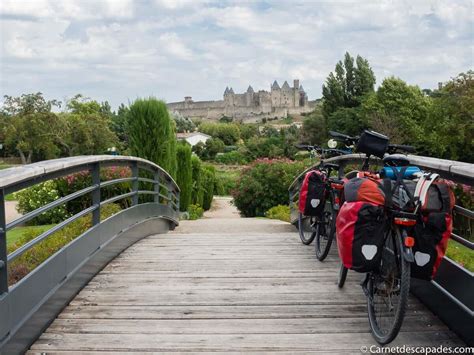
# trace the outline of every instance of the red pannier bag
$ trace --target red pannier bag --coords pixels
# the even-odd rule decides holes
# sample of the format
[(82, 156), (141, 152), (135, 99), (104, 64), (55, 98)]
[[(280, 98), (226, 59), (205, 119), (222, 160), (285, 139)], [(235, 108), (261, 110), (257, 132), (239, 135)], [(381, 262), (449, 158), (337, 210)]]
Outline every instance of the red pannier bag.
[(378, 267), (383, 246), (385, 229), (386, 225), (384, 207), (377, 204), (363, 201), (348, 202), (346, 201), (342, 206), (336, 218), (336, 235), (339, 255), (342, 262), (346, 268), (361, 272), (368, 272), (373, 270)]
[(438, 178), (431, 184), (422, 205), (421, 212), (421, 220), (415, 227), (415, 244), (413, 247), (413, 252), (415, 260), (411, 267), (411, 276), (420, 279), (431, 280), (435, 276), (443, 257), (444, 257), (453, 228), (453, 222), (452, 211), (454, 207), (455, 201), (454, 195), (449, 185), (445, 180)]
[(376, 179), (367, 177), (356, 177), (351, 179), (344, 184), (344, 200), (348, 202), (352, 202), (361, 201), (372, 203), (378, 205), (385, 205), (385, 195), (383, 190), (383, 186), (380, 182), (380, 179)]
[(306, 216), (320, 216), (324, 209), (326, 194), (326, 174), (317, 170), (310, 170), (305, 176), (300, 190), (299, 201), (299, 211)]

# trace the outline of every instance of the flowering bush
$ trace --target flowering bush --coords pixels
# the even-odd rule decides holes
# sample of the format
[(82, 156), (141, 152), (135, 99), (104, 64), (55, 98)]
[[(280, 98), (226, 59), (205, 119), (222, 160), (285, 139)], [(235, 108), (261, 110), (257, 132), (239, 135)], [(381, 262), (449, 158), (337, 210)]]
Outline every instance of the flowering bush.
[[(56, 185), (55, 181), (46, 181), (46, 182), (38, 184), (29, 188), (19, 191), (14, 194), (14, 198), (19, 201), (17, 209), (19, 213), (25, 214), (43, 206), (56, 200), (61, 197)], [(35, 224), (39, 225), (44, 224), (51, 224), (58, 223), (67, 218), (69, 214), (65, 206), (59, 206), (42, 214), (30, 221), (30, 224)]]
[(232, 193), (234, 198), (234, 203), (244, 217), (264, 216), (266, 211), (274, 206), (288, 204), (288, 187), (297, 175), (303, 171), (306, 167), (304, 163), (291, 161), (287, 159), (270, 159), (266, 158), (254, 161), (249, 167), (243, 170)]
[[(64, 177), (42, 183), (20, 191), (14, 194), (14, 198), (18, 200), (18, 211), (24, 214), (43, 206), (59, 198), (91, 186), (92, 182), (90, 171), (82, 171)], [(46, 212), (30, 221), (30, 224), (37, 225), (58, 223), (90, 206), (92, 202), (91, 195), (92, 194), (88, 193), (51, 210)], [(124, 182), (104, 187), (101, 190), (101, 199), (102, 201), (131, 191), (131, 182)], [(129, 168), (123, 167), (111, 167), (102, 169), (100, 174), (102, 182), (115, 179), (131, 177), (131, 172)], [(131, 202), (130, 197), (117, 202), (121, 208), (126, 208), (130, 206)]]

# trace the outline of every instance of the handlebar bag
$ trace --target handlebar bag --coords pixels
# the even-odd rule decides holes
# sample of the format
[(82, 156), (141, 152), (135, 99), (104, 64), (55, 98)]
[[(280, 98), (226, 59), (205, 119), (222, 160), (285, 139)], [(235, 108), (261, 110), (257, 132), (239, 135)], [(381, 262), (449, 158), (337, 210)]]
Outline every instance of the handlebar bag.
[(372, 155), (383, 159), (385, 153), (388, 148), (389, 141), (388, 137), (379, 133), (373, 131), (365, 130), (360, 137), (357, 143), (355, 151), (360, 153), (364, 153), (367, 155)]
[(317, 170), (313, 170), (306, 173), (300, 190), (299, 203), (299, 210), (303, 215), (310, 216), (320, 216), (324, 209), (326, 194), (326, 175), (322, 172)]
[(342, 206), (336, 218), (336, 235), (338, 247), (338, 252), (341, 260), (345, 267), (358, 272), (368, 272), (376, 269), (379, 265), (383, 247), (386, 224), (385, 219), (385, 215), (383, 206), (363, 201), (345, 202)]
[(424, 223), (418, 223), (415, 227), (415, 244), (412, 249), (415, 261), (411, 267), (411, 276), (419, 279), (430, 280), (435, 276), (439, 266), (446, 251), (453, 227), (452, 214), (447, 212), (432, 212), (422, 217)]

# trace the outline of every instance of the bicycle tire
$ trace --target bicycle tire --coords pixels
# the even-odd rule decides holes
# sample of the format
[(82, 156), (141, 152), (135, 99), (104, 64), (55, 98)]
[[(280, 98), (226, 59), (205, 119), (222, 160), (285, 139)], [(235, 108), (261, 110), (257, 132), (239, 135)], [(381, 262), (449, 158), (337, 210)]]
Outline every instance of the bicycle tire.
[(298, 222), (298, 228), (299, 234), (301, 241), (304, 245), (310, 245), (313, 241), (315, 239), (316, 233), (313, 228), (314, 221), (315, 217), (309, 217), (309, 216), (305, 218), (302, 213), (299, 213)]
[[(384, 345), (393, 341), (398, 334), (402, 325), (407, 306), (410, 284), (410, 263), (406, 261), (402, 254), (401, 245), (402, 241), (399, 229), (394, 230), (390, 230), (384, 246), (385, 257), (390, 254), (387, 250), (387, 241), (393, 240), (394, 242), (396, 253), (394, 260), (399, 262), (399, 270), (394, 270), (400, 274), (399, 289), (399, 295), (397, 303), (397, 308), (394, 315), (393, 320), (386, 330), (380, 327), (381, 319), (376, 315), (380, 312), (376, 309), (375, 295), (375, 289), (379, 287), (376, 282), (377, 277), (384, 278), (381, 274), (389, 271), (392, 272), (389, 268), (394, 266), (384, 260), (384, 255), (382, 255), (381, 262), (381, 268), (380, 273), (370, 273), (367, 285), (368, 293), (369, 297), (367, 297), (368, 315), (371, 330), (374, 338), (379, 344)], [(384, 262), (388, 265), (389, 270), (384, 270)], [(391, 307), (392, 303), (390, 297), (387, 297)], [(386, 288), (384, 292), (388, 293)], [(381, 302), (387, 304), (387, 301)]]
[(339, 272), (338, 283), (338, 288), (342, 288), (344, 285), (347, 277), (348, 269), (342, 264), (341, 264)]
[(321, 222), (317, 224), (316, 231), (315, 253), (316, 257), (319, 261), (324, 261), (328, 254), (330, 250), (335, 234), (335, 230), (336, 214), (332, 203), (330, 199), (326, 202), (325, 209), (323, 212), (323, 217)]

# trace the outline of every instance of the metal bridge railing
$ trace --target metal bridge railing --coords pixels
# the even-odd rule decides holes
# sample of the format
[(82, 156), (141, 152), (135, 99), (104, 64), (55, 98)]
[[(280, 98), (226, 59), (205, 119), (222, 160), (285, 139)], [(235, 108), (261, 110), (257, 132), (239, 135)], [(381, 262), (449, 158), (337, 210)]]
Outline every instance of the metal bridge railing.
[[(103, 267), (115, 256), (134, 242), (147, 235), (161, 233), (174, 228), (178, 223), (180, 190), (170, 175), (159, 166), (149, 161), (133, 157), (103, 155), (105, 156), (85, 156), (51, 160), (0, 171), (0, 353), (22, 352), (28, 347), (75, 294)], [(91, 185), (67, 195), (27, 213), (13, 221), (6, 223), (5, 212), (5, 197), (10, 194), (43, 182), (87, 170), (91, 177)], [(92, 215), (92, 227), (63, 247), (14, 285), (8, 286), (8, 276), (9, 264), (46, 239), (76, 220), (88, 214)], [(86, 195), (91, 195), (91, 205), (41, 234), (7, 255), (7, 233), (13, 228), (28, 222), (44, 213)], [(100, 169), (113, 166), (130, 167), (131, 177), (119, 178), (101, 182)], [(102, 206), (127, 198), (132, 201), (129, 207), (102, 221), (100, 211)], [(128, 181), (132, 187), (130, 191), (101, 201), (101, 189)], [(147, 202), (140, 203), (139, 195), (151, 195)], [(140, 182), (144, 189), (140, 190)]]
[[(412, 292), (448, 325), (452, 329), (456, 331), (467, 343), (474, 343), (474, 273), (465, 268), (457, 262), (445, 256), (434, 279), (430, 283), (416, 279), (412, 279)], [(456, 183), (474, 186), (474, 164), (412, 155), (408, 155), (411, 164), (419, 167), (424, 170), (437, 173), (442, 177), (450, 180)], [(453, 232), (450, 238), (470, 249), (471, 257), (474, 258), (473, 226), (474, 212), (461, 206), (456, 205), (454, 209), (454, 223), (460, 217), (468, 219), (468, 227), (463, 236)], [(289, 188), (289, 197), (291, 216), (291, 221), (294, 225), (298, 218), (298, 209), (299, 189), (306, 173), (318, 165), (314, 165), (307, 169), (294, 179)], [(362, 154), (350, 154), (326, 159), (325, 162), (339, 165), (338, 175), (342, 179), (347, 166), (353, 164), (360, 168), (366, 156)], [(381, 159), (371, 158), (371, 167), (382, 166)]]

